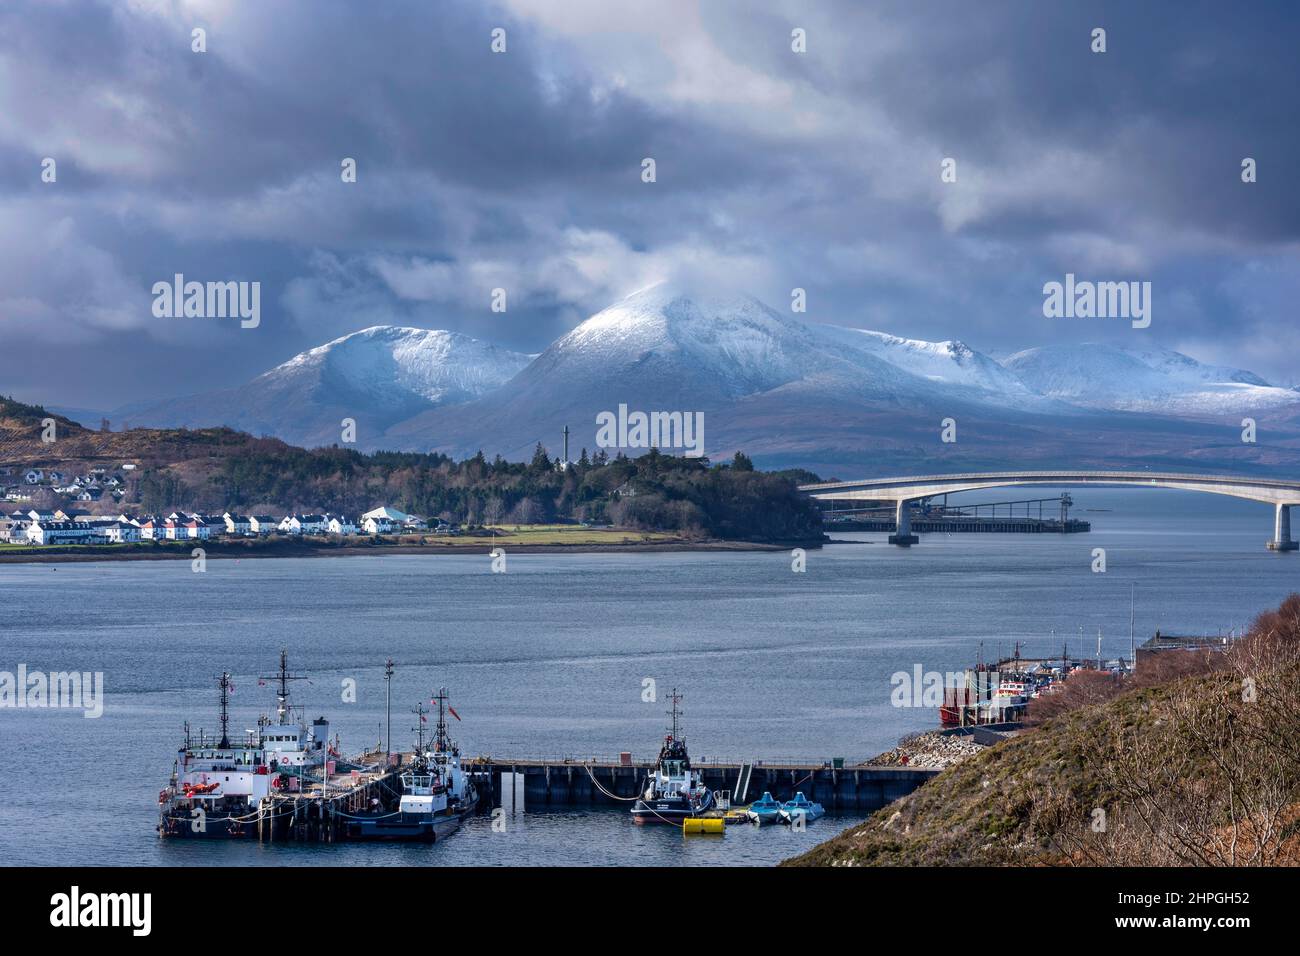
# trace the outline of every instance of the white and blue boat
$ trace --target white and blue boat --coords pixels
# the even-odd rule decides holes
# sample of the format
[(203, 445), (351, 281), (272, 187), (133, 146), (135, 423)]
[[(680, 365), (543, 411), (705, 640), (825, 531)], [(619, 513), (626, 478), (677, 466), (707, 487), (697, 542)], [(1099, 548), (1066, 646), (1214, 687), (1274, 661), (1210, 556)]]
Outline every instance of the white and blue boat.
[(825, 815), (824, 807), (819, 803), (811, 801), (800, 791), (796, 793), (795, 797), (781, 806), (779, 815), (782, 822), (790, 824), (801, 818), (804, 823), (815, 821)]
[(683, 821), (701, 816), (714, 809), (715, 801), (712, 791), (705, 785), (699, 772), (692, 768), (685, 741), (681, 735), (679, 722), (681, 713), (677, 705), (681, 698), (674, 688), (671, 695), (672, 707), (670, 712), (672, 723), (643, 793), (634, 803), (631, 812), (634, 822), (639, 825), (664, 824), (680, 827)]
[(764, 791), (760, 799), (751, 804), (748, 809), (746, 815), (750, 820), (761, 825), (775, 823), (780, 819), (783, 808), (782, 804), (771, 796), (770, 792)]

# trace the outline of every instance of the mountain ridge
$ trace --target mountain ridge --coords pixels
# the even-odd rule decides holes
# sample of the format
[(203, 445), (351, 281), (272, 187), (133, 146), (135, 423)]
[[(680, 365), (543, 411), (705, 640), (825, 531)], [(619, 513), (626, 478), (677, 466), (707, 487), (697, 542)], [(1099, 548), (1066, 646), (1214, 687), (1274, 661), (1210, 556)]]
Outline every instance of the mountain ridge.
[[(697, 295), (663, 282), (625, 297), (591, 316), (533, 356), (451, 332), (375, 325), (305, 351), (240, 387), (113, 413), (112, 419), (162, 426), (223, 424), (305, 445), (335, 443), (342, 417), (356, 419), (360, 448), (527, 455), (538, 441), (557, 454), (559, 429), (571, 425), (573, 453), (585, 445), (594, 450), (596, 414), (618, 408), (705, 413), (707, 454), (725, 456), (742, 449), (768, 463), (823, 467), (909, 458), (950, 464), (1076, 456), (1167, 465), (1175, 462), (1280, 465), (1300, 457), (1300, 392), (1271, 385), (1249, 371), (1204, 364), (1171, 350), (1095, 344), (1037, 346), (998, 360), (960, 340), (929, 342), (866, 329), (810, 322), (745, 295)], [(1267, 449), (1233, 448), (1224, 422), (1244, 410), (1262, 417), (1285, 442)], [(936, 447), (939, 423), (949, 417), (960, 422), (957, 443)]]

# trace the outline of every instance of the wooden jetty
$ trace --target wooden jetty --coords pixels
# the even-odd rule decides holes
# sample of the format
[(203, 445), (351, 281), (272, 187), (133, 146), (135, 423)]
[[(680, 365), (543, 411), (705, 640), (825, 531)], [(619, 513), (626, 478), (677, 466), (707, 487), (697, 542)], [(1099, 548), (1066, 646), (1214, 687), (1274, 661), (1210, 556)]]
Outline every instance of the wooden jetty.
[(331, 842), (344, 838), (349, 819), (375, 806), (387, 811), (395, 810), (401, 795), (398, 764), (383, 767), (384, 753), (372, 755), (379, 761), (372, 768), (331, 774), (327, 784), (309, 778), (299, 791), (276, 791), (260, 801), (256, 811), (256, 836), (263, 841), (289, 840)]

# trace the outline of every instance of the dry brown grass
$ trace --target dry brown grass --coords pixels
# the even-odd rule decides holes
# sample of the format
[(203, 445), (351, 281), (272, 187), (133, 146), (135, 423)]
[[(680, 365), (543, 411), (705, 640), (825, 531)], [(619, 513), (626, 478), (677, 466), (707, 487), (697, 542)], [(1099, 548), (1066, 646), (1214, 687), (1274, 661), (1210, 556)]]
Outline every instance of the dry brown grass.
[(1260, 615), (1243, 641), (1217, 655), (1172, 654), (1169, 665), (1150, 669), (1124, 687), (1102, 679), (1084, 682), (1047, 717), (1039, 712), (1040, 726), (951, 769), (858, 827), (790, 862), (797, 864), (1208, 866), (1292, 865), (1300, 861), (1300, 624), (1300, 595), (1292, 595), (1275, 611)]

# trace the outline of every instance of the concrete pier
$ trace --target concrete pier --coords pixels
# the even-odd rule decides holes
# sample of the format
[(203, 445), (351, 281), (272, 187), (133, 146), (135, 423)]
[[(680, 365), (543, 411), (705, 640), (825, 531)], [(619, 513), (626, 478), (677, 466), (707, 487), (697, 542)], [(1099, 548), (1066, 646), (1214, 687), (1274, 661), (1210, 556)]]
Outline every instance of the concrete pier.
[(1300, 549), (1300, 544), (1291, 538), (1290, 505), (1278, 503), (1276, 507), (1275, 524), (1275, 532), (1273, 540), (1268, 543), (1268, 548), (1275, 551), (1290, 551)]
[(888, 543), (906, 547), (918, 543), (920, 539), (912, 533), (910, 511), (911, 502), (907, 500), (898, 500), (896, 507), (896, 532), (888, 537)]
[[(1054, 519), (955, 516), (927, 517), (913, 516), (911, 523), (912, 534), (933, 533), (1067, 534), (1084, 533), (1091, 531), (1091, 522), (1071, 518), (1064, 524)], [(844, 532), (895, 532), (896, 520), (882, 515), (877, 517), (856, 517), (825, 522), (827, 533)]]
[[(837, 767), (830, 763), (818, 764), (693, 762), (693, 768), (701, 773), (703, 782), (713, 791), (730, 793), (733, 803), (743, 799), (737, 790), (744, 768), (749, 767), (749, 782), (743, 800), (750, 803), (767, 790), (778, 800), (790, 800), (797, 791), (833, 810), (874, 811), (913, 791), (940, 771), (892, 767), (858, 766)], [(578, 806), (628, 807), (645, 788), (653, 762), (625, 763), (613, 760), (542, 760), (523, 762), (481, 757), (465, 765), (482, 793), (490, 794), (491, 806), (502, 805), (501, 774), (518, 774), (523, 776), (523, 804), (526, 811)], [(508, 803), (514, 794), (504, 794)], [(515, 778), (507, 776), (511, 788)]]
[(1276, 551), (1298, 550), (1290, 535), (1290, 505), (1300, 505), (1300, 481), (1245, 476), (1113, 471), (1060, 471), (987, 472), (877, 478), (798, 485), (800, 492), (812, 498), (837, 503), (842, 507), (845, 502), (894, 503), (897, 507), (896, 534), (888, 538), (891, 543), (905, 546), (916, 543), (907, 509), (909, 502), (979, 490), (1017, 486), (1097, 486), (1163, 488), (1201, 492), (1272, 504), (1277, 508), (1274, 539), (1267, 546)]

